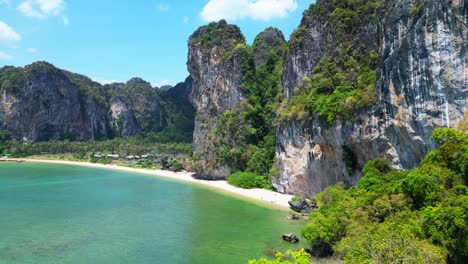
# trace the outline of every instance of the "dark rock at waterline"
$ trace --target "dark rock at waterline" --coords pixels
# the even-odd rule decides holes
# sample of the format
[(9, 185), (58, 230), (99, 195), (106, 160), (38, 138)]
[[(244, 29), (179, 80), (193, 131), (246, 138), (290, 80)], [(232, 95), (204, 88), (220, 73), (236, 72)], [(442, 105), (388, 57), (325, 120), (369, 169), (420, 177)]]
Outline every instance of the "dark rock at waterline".
[(293, 243), (297, 243), (299, 242), (299, 238), (293, 234), (291, 233), (287, 234), (283, 234), (282, 236), (282, 239), (287, 242)]
[(292, 201), (288, 201), (288, 203), (291, 209), (299, 213), (300, 213), (305, 209), (309, 209), (309, 205), (306, 201), (302, 200), (294, 201), (290, 200)]
[(288, 219), (291, 220), (299, 220), (299, 216), (295, 214), (292, 214), (288, 216)]

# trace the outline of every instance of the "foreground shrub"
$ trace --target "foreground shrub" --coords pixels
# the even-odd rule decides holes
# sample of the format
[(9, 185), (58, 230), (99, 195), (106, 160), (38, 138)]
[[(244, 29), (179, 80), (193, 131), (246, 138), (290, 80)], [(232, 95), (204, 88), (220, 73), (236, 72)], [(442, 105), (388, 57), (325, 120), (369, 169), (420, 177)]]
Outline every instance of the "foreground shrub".
[[(298, 251), (293, 251), (289, 250), (286, 254), (279, 252), (276, 255), (276, 259), (274, 260), (269, 260), (264, 258), (257, 260), (249, 260), (248, 264), (309, 264), (311, 263), (310, 259), (310, 255), (303, 250), (305, 249), (302, 249)], [(290, 261), (288, 260), (292, 260), (292, 262)]]
[(364, 176), (355, 187), (346, 190), (343, 184), (330, 186), (314, 197), (320, 208), (311, 212), (309, 224), (303, 228), (302, 235), (309, 245), (313, 256), (322, 257), (335, 256), (347, 263), (468, 263), (468, 190), (467, 179), (468, 157), (468, 134), (453, 129), (439, 128), (433, 132), (433, 139), (439, 144), (439, 148), (429, 152), (419, 167), (409, 171), (399, 171), (392, 168), (388, 160), (378, 159), (368, 162), (363, 169)]
[(268, 190), (269, 184), (266, 178), (262, 176), (259, 176), (251, 172), (237, 172), (229, 176), (227, 180), (229, 184), (242, 188), (246, 189), (259, 188), (267, 188)]

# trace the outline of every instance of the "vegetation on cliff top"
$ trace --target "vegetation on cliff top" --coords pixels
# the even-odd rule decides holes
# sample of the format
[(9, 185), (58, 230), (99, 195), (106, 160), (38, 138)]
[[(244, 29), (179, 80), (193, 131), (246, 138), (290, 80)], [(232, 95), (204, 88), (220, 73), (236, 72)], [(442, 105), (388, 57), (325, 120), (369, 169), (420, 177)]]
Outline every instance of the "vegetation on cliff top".
[(299, 120), (305, 123), (310, 121), (318, 116), (330, 124), (338, 118), (347, 119), (353, 119), (361, 108), (371, 105), (375, 99), (376, 72), (378, 60), (378, 55), (374, 48), (376, 41), (363, 38), (369, 29), (368, 24), (374, 25), (378, 0), (348, 0), (346, 1), (323, 1), (313, 5), (305, 12), (301, 24), (291, 36), (289, 46), (292, 51), (303, 48), (306, 43), (309, 28), (318, 23), (329, 24), (328, 29), (337, 45), (324, 47), (327, 53), (314, 68), (310, 77), (304, 79), (302, 83), (294, 90), (294, 96), (288, 100), (284, 101), (279, 110), (279, 121)]
[(225, 42), (230, 44), (245, 43), (245, 38), (241, 32), (240, 28), (236, 25), (228, 24), (224, 19), (217, 22), (212, 22), (205, 26), (200, 27), (190, 36), (189, 40), (189, 44), (192, 45), (200, 44), (213, 46), (218, 45), (223, 45)]

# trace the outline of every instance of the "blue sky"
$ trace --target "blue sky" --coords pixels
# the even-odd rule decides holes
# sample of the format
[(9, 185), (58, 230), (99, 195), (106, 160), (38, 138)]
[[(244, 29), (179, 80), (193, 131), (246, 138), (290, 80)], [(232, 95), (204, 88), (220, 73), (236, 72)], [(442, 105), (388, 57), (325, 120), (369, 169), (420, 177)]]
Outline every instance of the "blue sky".
[(174, 84), (185, 79), (188, 74), (186, 67), (187, 53), (187, 38), (200, 26), (222, 17), (239, 26), (250, 44), (256, 35), (268, 26), (273, 26), (283, 30), (287, 39), (300, 22), (304, 10), (308, 8), (312, 0), (177, 0), (168, 1), (132, 0), (0, 0), (0, 66), (8, 65), (23, 66), (39, 60), (45, 60), (61, 68), (85, 75), (99, 82), (124, 81), (137, 76), (149, 81), (155, 86), (166, 84)]

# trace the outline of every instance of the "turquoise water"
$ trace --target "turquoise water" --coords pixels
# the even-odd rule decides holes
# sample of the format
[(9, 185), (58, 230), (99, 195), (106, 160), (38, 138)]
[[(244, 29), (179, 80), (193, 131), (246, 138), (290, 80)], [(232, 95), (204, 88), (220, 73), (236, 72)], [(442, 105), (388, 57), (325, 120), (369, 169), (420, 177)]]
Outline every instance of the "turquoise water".
[(288, 232), (300, 233), (301, 222), (292, 222), (286, 219), (287, 211), (264, 207), (201, 187), (155, 177), (116, 171), (64, 165), (24, 163), (1, 163), (0, 168), (0, 264), (29, 263), (40, 264), (67, 263), (245, 263), (250, 258), (264, 257), (267, 250), (284, 250), (292, 247), (279, 239), (282, 234)]

